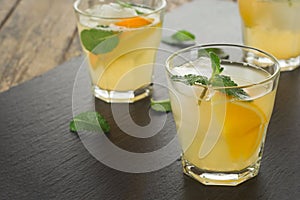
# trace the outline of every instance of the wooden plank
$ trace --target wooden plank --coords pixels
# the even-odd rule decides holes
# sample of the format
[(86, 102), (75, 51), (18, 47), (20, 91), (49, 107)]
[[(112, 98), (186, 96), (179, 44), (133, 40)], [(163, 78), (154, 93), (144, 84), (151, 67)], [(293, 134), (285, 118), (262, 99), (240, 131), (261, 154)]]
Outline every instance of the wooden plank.
[[(81, 48), (79, 38), (76, 31), (76, 34), (75, 34), (71, 44), (64, 56), (64, 59), (67, 60), (68, 60), (73, 57), (80, 55), (81, 51), (82, 53)], [(170, 11), (180, 6), (185, 3), (193, 1), (194, 0), (169, 0), (168, 3), (167, 7), (167, 11)]]
[(64, 61), (63, 56), (66, 49), (70, 44), (76, 26), (74, 14), (72, 8), (72, 0), (63, 1), (59, 0), (22, 0), (14, 12), (4, 25), (0, 33), (0, 42), (1, 46), (0, 53), (0, 91), (6, 90), (12, 86), (25, 81), (45, 72)]
[(12, 13), (20, 0), (0, 0), (0, 29), (1, 31), (1, 27), (5, 24), (6, 19), (10, 18), (9, 17)]
[(82, 52), (81, 46), (79, 38), (77, 29), (76, 29), (73, 34), (72, 42), (71, 42), (69, 47), (66, 51), (64, 55), (63, 59), (67, 61), (68, 60), (73, 57), (79, 56)]
[[(0, 50), (0, 92), (8, 89), (13, 86), (23, 82), (41, 74), (51, 69), (65, 61), (73, 57), (80, 55), (81, 51), (80, 43), (75, 28), (76, 26), (74, 14), (72, 8), (72, 0), (63, 1), (59, 0), (6, 0), (0, 0), (1, 9), (0, 22), (6, 20), (2, 27), (0, 25), (0, 43), (2, 47)], [(193, 0), (170, 0), (168, 6), (168, 11), (183, 4)]]

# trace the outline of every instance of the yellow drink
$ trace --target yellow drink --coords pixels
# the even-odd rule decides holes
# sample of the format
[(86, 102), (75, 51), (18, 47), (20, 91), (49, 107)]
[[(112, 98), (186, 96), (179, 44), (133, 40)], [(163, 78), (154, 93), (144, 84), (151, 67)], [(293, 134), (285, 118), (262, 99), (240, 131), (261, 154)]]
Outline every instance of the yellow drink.
[[(202, 92), (202, 88), (194, 88), (191, 86), (187, 86), (182, 83), (177, 83), (181, 91), (185, 91), (185, 93), (176, 92), (175, 95), (171, 95), (172, 108), (176, 124), (182, 147), (184, 150), (184, 154), (183, 158), (202, 169), (214, 171), (236, 171), (241, 170), (254, 163), (258, 158), (272, 112), (275, 96), (275, 92), (269, 88), (264, 91), (250, 91), (255, 94), (261, 93), (260, 97), (252, 99), (249, 91), (251, 101), (237, 100), (229, 97), (219, 91), (215, 91), (211, 99), (199, 101), (199, 96), (194, 95)], [(189, 108), (180, 109), (181, 105), (189, 105)], [(262, 71), (258, 75), (263, 76)], [(208, 134), (211, 138), (206, 138)], [(265, 74), (266, 78), (269, 75)], [(259, 72), (253, 72), (254, 74)]]
[[(240, 58), (236, 58), (237, 54), (244, 55), (238, 51), (234, 51), (230, 48), (226, 47), (231, 54), (228, 59), (234, 58), (238, 61), (233, 61), (223, 60), (220, 67), (224, 68), (222, 75), (229, 77), (247, 94), (247, 97), (241, 98), (231, 95), (230, 91), (237, 89), (236, 86), (230, 87), (222, 85), (218, 87), (199, 84), (197, 85), (190, 85), (185, 81), (178, 81), (175, 76), (179, 76), (183, 77), (190, 74), (210, 77), (211, 71), (211, 64), (206, 57), (195, 58), (197, 46), (183, 51), (168, 61), (170, 96), (173, 114), (176, 125), (178, 136), (183, 152), (182, 157), (184, 172), (202, 183), (210, 185), (236, 185), (248, 179), (257, 175), (259, 168), (266, 134), (273, 108), (276, 91), (278, 74), (274, 76), (279, 70), (279, 65), (276, 66), (278, 71), (270, 70), (274, 65), (266, 66), (266, 63), (262, 63), (263, 68), (258, 67), (261, 63), (245, 63), (240, 61)], [(256, 51), (250, 49), (249, 52), (253, 53)], [(257, 52), (259, 56), (263, 56), (261, 53)], [(190, 56), (192, 61), (188, 61)], [(234, 46), (237, 48), (241, 46)]]
[[(133, 102), (148, 95), (149, 91), (148, 88), (152, 81), (152, 73), (156, 55), (157, 49), (160, 43), (162, 20), (162, 13), (146, 7), (136, 6), (133, 4), (126, 4), (126, 7), (121, 4), (108, 2), (107, 4), (100, 5), (96, 5), (84, 11), (89, 15), (79, 15), (78, 22), (78, 29), (83, 49), (87, 56), (89, 68), (93, 86), (95, 89), (94, 95), (107, 102)], [(139, 97), (135, 97), (135, 91), (145, 89), (145, 93)]]
[(297, 58), (300, 54), (300, 23), (298, 22), (300, 18), (300, 0), (238, 0), (239, 8), (243, 23), (243, 39), (245, 44), (247, 45), (256, 47), (272, 54), (279, 59), (286, 60), (293, 58)]

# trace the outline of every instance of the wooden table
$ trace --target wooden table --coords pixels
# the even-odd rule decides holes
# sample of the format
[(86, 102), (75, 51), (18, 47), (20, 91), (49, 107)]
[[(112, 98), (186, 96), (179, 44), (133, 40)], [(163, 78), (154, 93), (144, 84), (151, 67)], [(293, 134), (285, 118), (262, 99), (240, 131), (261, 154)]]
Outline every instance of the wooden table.
[[(0, 0), (0, 42), (1, 46), (0, 51), (0, 92), (4, 91), (14, 86), (24, 82), (44, 73), (75, 56), (80, 55), (81, 49), (76, 27), (75, 16), (72, 7), (74, 0)], [(171, 10), (180, 5), (191, 0), (170, 0), (167, 10)]]
[[(0, 116), (0, 199), (113, 199), (176, 199), (181, 200), (206, 199), (233, 200), (231, 199), (294, 200), (300, 198), (300, 158), (299, 154), (300, 134), (300, 114), (298, 110), (300, 103), (300, 69), (290, 72), (282, 73), (280, 80), (274, 111), (268, 132), (260, 174), (255, 178), (235, 187), (204, 186), (197, 182), (183, 175), (180, 161), (176, 160), (179, 156), (178, 147), (174, 147), (174, 154), (160, 155), (167, 159), (174, 160), (167, 166), (158, 170), (147, 173), (130, 173), (113, 169), (94, 158), (84, 146), (78, 135), (73, 133), (69, 132), (69, 123), (73, 113), (81, 109), (87, 109), (94, 108), (106, 116), (112, 126), (112, 132), (106, 136), (120, 148), (133, 152), (146, 153), (165, 146), (171, 142), (175, 136), (175, 128), (171, 113), (165, 115), (167, 120), (160, 132), (151, 138), (139, 139), (128, 135), (121, 131), (112, 117), (111, 105), (94, 99), (89, 94), (87, 85), (88, 79), (81, 65), (83, 57), (78, 57), (33, 80), (0, 94), (1, 115)], [(236, 5), (231, 2), (223, 2), (216, 0), (204, 0), (188, 4), (166, 15), (166, 27), (184, 28), (197, 33), (197, 37), (200, 42), (240, 42), (239, 19)], [(124, 116), (123, 121), (130, 117), (142, 127), (151, 122), (148, 115), (149, 105), (149, 99), (145, 99), (130, 106), (131, 115)], [(80, 107), (74, 108), (74, 98), (72, 105), (73, 86), (75, 82), (75, 92), (84, 103)], [(152, 121), (163, 116), (152, 113)], [(157, 74), (156, 80), (163, 81), (163, 76)], [(110, 150), (102, 149), (103, 153), (110, 154)], [(124, 163), (120, 162), (118, 167), (124, 169)], [(76, 77), (77, 70), (82, 70)], [(139, 166), (140, 162), (131, 164)], [(97, 134), (102, 138), (106, 135)], [(119, 105), (121, 110), (124, 105)]]

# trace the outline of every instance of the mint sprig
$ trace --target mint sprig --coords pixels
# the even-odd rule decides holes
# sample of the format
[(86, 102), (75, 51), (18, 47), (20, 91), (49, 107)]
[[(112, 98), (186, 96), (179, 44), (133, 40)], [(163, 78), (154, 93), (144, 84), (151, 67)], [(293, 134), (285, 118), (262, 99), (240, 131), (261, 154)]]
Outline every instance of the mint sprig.
[(229, 56), (226, 52), (219, 48), (208, 48), (206, 49), (201, 49), (198, 51), (198, 55), (199, 57), (204, 56), (210, 55), (209, 54), (209, 52), (212, 52), (216, 54), (221, 59), (228, 59), (229, 57)]
[(209, 83), (213, 82), (215, 77), (220, 74), (221, 74), (221, 72), (225, 69), (220, 66), (221, 61), (218, 55), (213, 52), (209, 52), (209, 54), (211, 62), (211, 67), (213, 71), (212, 72), (211, 76), (209, 80)]
[(214, 77), (214, 81), (212, 82), (212, 86), (215, 87), (226, 87), (223, 89), (217, 89), (220, 91), (230, 96), (237, 97), (235, 98), (241, 99), (245, 99), (249, 97), (249, 96), (243, 89), (236, 87), (238, 88), (225, 88), (228, 87), (233, 87), (238, 86), (229, 76), (221, 75), (217, 75)]
[(197, 84), (208, 85), (209, 82), (207, 77), (199, 75), (189, 74), (188, 75), (180, 76), (175, 75), (170, 78), (174, 81), (181, 82), (187, 85), (195, 85)]
[[(210, 78), (205, 77), (205, 76), (190, 74), (182, 76), (175, 75), (170, 78), (174, 81), (185, 83), (187, 85), (198, 85), (200, 84), (208, 86), (209, 85), (215, 87), (221, 92), (225, 93), (226, 95), (235, 97), (239, 99), (245, 99), (249, 97), (249, 95), (242, 89), (237, 87), (235, 87), (239, 85), (233, 81), (230, 76), (221, 75), (222, 71), (223, 73), (224, 68), (221, 67), (221, 61), (219, 57), (215, 52), (209, 51), (208, 53), (210, 57), (211, 63), (212, 73)], [(208, 89), (207, 87), (206, 87), (200, 96), (200, 100), (201, 99), (205, 96)]]
[(118, 36), (115, 32), (111, 31), (106, 31), (99, 29), (88, 29), (90, 30), (85, 29), (80, 33), (81, 41), (85, 49), (95, 54), (104, 54), (112, 51), (119, 43), (119, 38)]
[(129, 8), (134, 9), (137, 14), (139, 15), (146, 14), (133, 7), (133, 5), (129, 3), (121, 1), (122, 0), (117, 0), (117, 3), (121, 6), (125, 8)]
[(71, 120), (69, 127), (71, 132), (86, 131), (98, 132), (102, 132), (106, 133), (110, 131), (110, 126), (106, 119), (97, 112), (89, 111), (81, 113), (73, 118), (73, 120)]
[(169, 99), (156, 101), (152, 99), (151, 98), (151, 102), (150, 104), (152, 109), (159, 112), (170, 112), (172, 111), (171, 106), (170, 100)]

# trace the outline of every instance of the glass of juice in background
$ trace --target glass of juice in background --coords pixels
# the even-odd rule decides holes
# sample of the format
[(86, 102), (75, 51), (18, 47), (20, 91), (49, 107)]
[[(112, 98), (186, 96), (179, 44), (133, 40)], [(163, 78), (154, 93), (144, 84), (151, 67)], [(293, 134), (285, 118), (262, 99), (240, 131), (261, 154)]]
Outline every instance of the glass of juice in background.
[(161, 30), (166, 2), (165, 0), (151, 0), (147, 1), (137, 0), (126, 0), (122, 1), (116, 0), (77, 0), (74, 4), (74, 8), (77, 18), (79, 35), (82, 47), (87, 57), (89, 65), (89, 70), (92, 81), (94, 95), (100, 99), (109, 103), (114, 102), (134, 102), (151, 94), (152, 73), (156, 55), (157, 49), (160, 43), (161, 35)]
[(245, 45), (256, 47), (274, 55), (279, 61), (282, 71), (290, 71), (300, 66), (300, 11), (300, 0), (238, 0), (239, 9), (242, 20), (242, 24), (243, 40)]
[[(180, 143), (183, 151), (182, 160), (184, 173), (206, 185), (237, 185), (257, 175), (259, 170), (266, 133), (272, 112), (276, 93), (280, 70), (279, 64), (275, 57), (254, 48), (230, 44), (212, 44), (188, 48), (175, 53), (168, 58), (166, 68), (172, 110)], [(221, 61), (222, 72), (214, 78), (210, 79), (212, 73), (210, 53), (213, 50), (222, 54)], [(264, 58), (264, 62), (260, 64), (255, 60), (244, 60), (247, 53)], [(206, 83), (209, 79), (212, 83)]]

